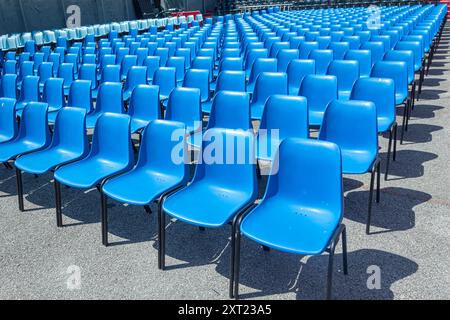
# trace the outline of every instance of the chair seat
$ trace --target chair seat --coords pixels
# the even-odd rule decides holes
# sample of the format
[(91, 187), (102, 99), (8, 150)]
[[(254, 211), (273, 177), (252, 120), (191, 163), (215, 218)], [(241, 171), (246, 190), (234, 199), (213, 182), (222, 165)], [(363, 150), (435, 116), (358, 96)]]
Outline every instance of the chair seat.
[(26, 141), (20, 140), (22, 141), (15, 141), (8, 143), (0, 144), (0, 162), (6, 162), (22, 154), (30, 152), (35, 151), (43, 147), (42, 145), (30, 141)]
[(42, 174), (47, 172), (51, 170), (57, 166), (75, 160), (80, 157), (80, 154), (73, 152), (69, 150), (59, 149), (51, 149), (40, 152), (31, 154), (20, 158), (15, 162), (15, 166), (21, 170), (28, 173), (37, 174)]
[(118, 164), (101, 158), (94, 157), (87, 160), (82, 161), (67, 165), (56, 171), (55, 178), (62, 184), (75, 188), (86, 189), (93, 187), (100, 183), (102, 180), (111, 175), (119, 172), (125, 168), (125, 165)]
[(407, 94), (397, 93), (395, 95), (396, 105), (402, 105), (400, 104), (404, 103), (407, 98)]
[(293, 96), (297, 96), (299, 92), (299, 87), (297, 86), (289, 86), (288, 89), (289, 95)]
[(241, 232), (249, 238), (261, 244), (281, 251), (305, 255), (314, 255), (323, 253), (326, 249), (334, 232), (337, 227), (338, 223), (330, 212), (322, 209), (303, 207), (297, 204), (290, 204), (279, 197), (264, 200), (265, 201), (248, 215), (244, 219), (241, 226)]
[(324, 111), (311, 111), (310, 109), (309, 114), (309, 125), (312, 126), (321, 126), (323, 121), (324, 113)]
[(14, 136), (6, 134), (0, 133), (0, 144), (3, 143), (10, 141), (14, 138)]
[(347, 91), (339, 91), (338, 94), (338, 99), (341, 100), (347, 101), (350, 100), (351, 90)]
[(251, 194), (247, 194), (243, 192), (213, 185), (205, 181), (200, 181), (185, 188), (169, 198), (164, 202), (163, 209), (169, 215), (187, 223), (199, 226), (211, 228), (221, 227), (231, 221), (235, 215), (251, 201)]
[(379, 116), (377, 117), (378, 127), (378, 131), (379, 133), (383, 133), (391, 129), (392, 126), (395, 120), (387, 117)]
[(131, 118), (131, 133), (135, 133), (146, 127), (150, 122), (151, 121), (135, 118)]
[(362, 174), (366, 173), (371, 169), (376, 158), (376, 153), (373, 154), (367, 151), (355, 150), (347, 150), (343, 148), (341, 149), (342, 157), (342, 169), (344, 174)]
[(150, 170), (147, 168), (139, 168), (109, 181), (103, 186), (103, 192), (111, 198), (120, 202), (140, 206), (148, 205), (157, 199), (165, 192), (171, 189), (180, 182), (178, 177), (173, 176)]
[(252, 103), (251, 106), (251, 115), (252, 119), (254, 119), (261, 120), (264, 109), (264, 104), (260, 103)]

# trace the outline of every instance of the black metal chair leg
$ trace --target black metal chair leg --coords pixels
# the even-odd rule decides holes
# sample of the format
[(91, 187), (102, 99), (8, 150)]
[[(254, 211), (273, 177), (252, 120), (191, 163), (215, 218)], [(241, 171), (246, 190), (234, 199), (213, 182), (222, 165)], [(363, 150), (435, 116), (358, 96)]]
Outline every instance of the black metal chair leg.
[(56, 216), (57, 223), (57, 227), (62, 227), (63, 225), (62, 221), (62, 217), (61, 190), (60, 184), (55, 178), (54, 182), (55, 196)]
[(407, 132), (409, 127), (409, 121), (411, 113), (411, 102), (409, 99), (406, 104), (406, 117), (405, 132)]
[(160, 201), (160, 203), (158, 213), (158, 226), (159, 224), (158, 241), (159, 244), (158, 249), (159, 253), (158, 260), (158, 267), (161, 271), (165, 269), (165, 218), (165, 214), (162, 209), (162, 201)]
[(403, 115), (402, 124), (401, 139), (400, 144), (403, 144), (405, 129), (406, 124), (407, 110), (407, 106), (405, 103)]
[(347, 246), (347, 240), (346, 227), (347, 226), (343, 225), (342, 233), (341, 238), (342, 236), (342, 241), (343, 259), (343, 267), (344, 275), (348, 275), (348, 265)]
[(372, 210), (373, 194), (374, 187), (375, 173), (375, 168), (372, 168), (371, 175), (370, 188), (369, 195), (368, 214), (367, 222), (366, 227), (366, 234), (370, 234), (370, 227)]
[(16, 168), (16, 177), (17, 185), (18, 201), (19, 209), (22, 213), (24, 211), (24, 207), (23, 190), (22, 177), (22, 173), (20, 169)]
[(102, 243), (104, 246), (108, 246), (108, 231), (107, 204), (107, 197), (102, 191), (101, 196), (101, 219), (102, 239)]
[(389, 172), (390, 162), (391, 152), (392, 148), (393, 136), (393, 128), (395, 127), (392, 127), (390, 131), (389, 137), (388, 150), (386, 162), (386, 168), (385, 177), (385, 181), (387, 181)]
[(381, 161), (378, 161), (377, 168), (377, 185), (376, 202), (379, 203), (380, 201), (380, 187), (381, 165)]
[(234, 271), (235, 263), (235, 242), (236, 230), (235, 223), (232, 224), (231, 237), (231, 241), (230, 243), (231, 249), (230, 277), (229, 294), (230, 299), (234, 299), (234, 285), (235, 269)]
[(393, 155), (393, 159), (394, 163), (396, 161), (397, 149), (397, 139), (398, 125), (396, 122), (394, 125), (394, 142)]
[(332, 289), (333, 271), (334, 257), (335, 245), (332, 245), (331, 249), (330, 247), (329, 257), (328, 268), (327, 281), (326, 298), (327, 300), (331, 300), (332, 296)]
[(236, 300), (239, 299), (239, 286), (240, 266), (240, 245), (241, 237), (240, 230), (236, 230), (235, 237), (235, 247), (234, 251), (235, 255), (234, 260), (234, 297)]

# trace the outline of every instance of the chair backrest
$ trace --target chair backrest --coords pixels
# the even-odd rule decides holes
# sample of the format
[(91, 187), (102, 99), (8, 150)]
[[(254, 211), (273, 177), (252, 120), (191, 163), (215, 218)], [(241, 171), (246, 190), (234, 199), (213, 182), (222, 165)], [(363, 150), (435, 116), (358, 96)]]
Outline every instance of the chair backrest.
[(185, 58), (183, 57), (173, 56), (169, 58), (166, 65), (168, 66), (166, 67), (174, 67), (176, 70), (176, 76), (177, 82), (179, 82), (183, 81), (184, 76), (185, 72)]
[(408, 96), (408, 81), (407, 64), (402, 61), (379, 61), (372, 67), (371, 77), (385, 78), (389, 78), (393, 80), (395, 84), (396, 100), (396, 104), (402, 104)]
[(138, 66), (134, 66), (129, 69), (128, 74), (125, 85), (125, 91), (132, 90), (137, 86), (142, 84), (143, 85), (147, 84), (147, 69), (146, 67)]
[(384, 61), (401, 61), (405, 62), (407, 66), (408, 78), (408, 83), (411, 84), (414, 80), (415, 76), (414, 65), (414, 55), (413, 51), (409, 50), (390, 50), (385, 54), (384, 59)]
[(17, 73), (17, 61), (15, 60), (6, 60), (3, 67), (3, 74), (12, 74), (16, 75)]
[(178, 87), (180, 88), (174, 88), (169, 97), (168, 104), (165, 116), (165, 119), (168, 120), (178, 121), (184, 123), (189, 130), (197, 130), (198, 126), (202, 127), (201, 99), (200, 90), (197, 88)]
[(290, 62), (287, 68), (288, 82), (288, 91), (289, 95), (298, 95), (299, 90), (303, 79), (306, 75), (311, 74), (315, 74), (315, 60), (299, 59), (295, 59)]
[[(395, 84), (392, 79), (384, 78), (363, 78), (356, 81), (352, 91), (351, 98), (353, 100), (371, 101), (375, 104), (378, 118), (383, 118), (388, 119), (390, 124), (394, 122), (396, 117), (395, 98)], [(390, 128), (378, 128), (384, 131)]]
[(274, 58), (276, 58), (277, 57), (280, 50), (286, 49), (290, 49), (290, 43), (288, 42), (275, 42), (271, 47), (269, 57)]
[(68, 100), (67, 106), (72, 107), (81, 108), (86, 110), (86, 113), (90, 113), (93, 109), (92, 93), (91, 88), (91, 82), (87, 80), (76, 80), (71, 84)]
[(222, 91), (227, 91), (246, 92), (246, 76), (244, 71), (223, 71), (219, 73), (215, 90), (215, 93)]
[(64, 59), (65, 64), (66, 63), (70, 63), (73, 64), (73, 71), (74, 73), (78, 73), (78, 67), (79, 59), (77, 54), (71, 53), (67, 53)]
[(134, 89), (131, 96), (129, 106), (128, 113), (132, 118), (141, 119), (149, 121), (157, 119), (161, 119), (161, 112), (159, 96), (159, 87), (151, 85), (137, 85)]
[(121, 73), (122, 79), (125, 79), (131, 67), (136, 66), (137, 66), (137, 56), (133, 55), (125, 55), (122, 61), (121, 66)]
[(350, 50), (350, 44), (347, 42), (331, 42), (329, 45), (328, 49), (333, 50), (333, 59), (336, 60), (340, 60), (344, 59), (345, 54)]
[(385, 52), (384, 50), (384, 46), (383, 42), (377, 41), (368, 41), (363, 44), (362, 43), (361, 49), (366, 50), (370, 50), (371, 52), (371, 58), (372, 66), (377, 62), (382, 60)]
[(208, 76), (209, 82), (211, 82), (213, 78), (214, 61), (213, 61), (212, 57), (198, 56), (193, 60), (191, 69), (198, 69), (207, 70), (208, 72)]
[(176, 72), (175, 68), (171, 67), (159, 67), (155, 72), (153, 79), (153, 84), (155, 85), (159, 85), (160, 89), (160, 95), (164, 97), (165, 97), (169, 96), (171, 92), (176, 86)]
[(0, 100), (0, 143), (8, 141), (16, 137), (18, 128), (16, 119), (15, 110), (16, 101), (14, 98), (10, 98), (2, 97)]
[(277, 72), (277, 59), (273, 58), (256, 58), (254, 62), (251, 70), (249, 80), (249, 84), (253, 84), (255, 83), (258, 76), (263, 72)]
[(287, 70), (288, 66), (291, 61), (299, 58), (299, 51), (296, 49), (283, 49), (278, 52), (277, 58), (278, 62), (278, 66), (277, 71), (280, 72), (287, 72)]
[(24, 77), (29, 76), (33, 76), (34, 74), (34, 62), (30, 61), (25, 61), (20, 64), (19, 73), (19, 80), (22, 80)]
[(138, 66), (142, 66), (146, 57), (148, 56), (148, 48), (138, 48), (135, 53), (137, 57), (137, 64)]
[(230, 58), (238, 58), (241, 56), (241, 52), (239, 48), (224, 48), (221, 53), (221, 59)]
[(336, 76), (338, 85), (339, 97), (341, 99), (341, 92), (345, 92), (345, 96), (348, 98), (352, 89), (354, 84), (359, 77), (359, 65), (358, 61), (352, 60), (334, 60), (329, 65), (327, 74), (330, 75)]
[[(279, 153), (275, 161), (279, 161), (273, 165), (272, 173), (269, 178), (268, 185), (262, 202), (272, 197), (279, 196), (292, 203), (298, 204), (298, 207), (314, 208), (319, 212), (317, 216), (311, 218), (319, 219), (324, 226), (331, 225), (336, 225), (343, 219), (343, 188), (341, 152), (339, 148), (336, 144), (328, 142), (309, 139), (302, 139), (288, 138), (282, 142), (279, 148)], [(328, 213), (328, 218), (323, 216), (324, 212)]]
[(316, 72), (316, 74), (321, 75), (325, 75), (327, 72), (329, 64), (330, 64), (333, 59), (333, 52), (332, 50), (324, 49), (315, 49), (310, 52), (309, 59), (311, 59), (315, 60)]
[(100, 70), (103, 70), (106, 66), (111, 65), (115, 65), (116, 63), (116, 55), (112, 54), (104, 54), (100, 59)]
[(165, 67), (168, 59), (169, 57), (169, 49), (167, 48), (163, 48), (159, 47), (157, 48), (156, 49), (154, 55), (160, 57), (160, 67)]
[(258, 58), (268, 58), (268, 50), (266, 49), (251, 49), (248, 53), (248, 54), (245, 61), (245, 71), (249, 74), (253, 65), (254, 61)]
[(350, 49), (355, 50), (359, 49), (361, 46), (361, 41), (359, 36), (346, 36), (342, 37), (341, 41), (349, 43)]
[(85, 121), (86, 113), (86, 109), (80, 108), (67, 107), (59, 110), (56, 118), (52, 140), (50, 147), (69, 151), (75, 155), (82, 156), (86, 156), (89, 151), (89, 144), (86, 132), (86, 125)]
[(82, 64), (80, 68), (78, 79), (83, 80), (90, 80), (92, 89), (94, 90), (96, 89), (98, 85), (97, 74), (97, 68), (96, 64)]
[(64, 87), (64, 80), (60, 78), (51, 78), (46, 81), (44, 85), (43, 96), (43, 102), (46, 102), (50, 108), (54, 111), (54, 109), (59, 109), (65, 106)]
[(198, 88), (201, 93), (201, 102), (205, 102), (210, 100), (210, 90), (209, 75), (209, 71), (204, 69), (189, 69), (186, 73), (183, 84), (183, 87), (188, 88)]
[(329, 141), (337, 144), (343, 150), (366, 151), (375, 158), (378, 152), (378, 141), (377, 112), (376, 107), (373, 102), (354, 100), (346, 101), (334, 100), (328, 107), (325, 112), (322, 125), (319, 134), (319, 140)]
[(360, 75), (360, 77), (369, 77), (371, 72), (372, 67), (371, 56), (371, 51), (369, 50), (349, 50), (345, 55), (344, 59), (347, 60), (353, 60), (358, 61), (359, 65)]
[(120, 66), (116, 65), (109, 65), (102, 69), (102, 71), (100, 83), (109, 82), (115, 82), (120, 83), (121, 81), (120, 70)]
[(60, 78), (64, 79), (64, 86), (66, 87), (70, 87), (71, 83), (75, 80), (73, 69), (74, 71), (74, 65), (71, 63), (62, 63), (59, 68), (58, 74), (58, 78)]
[(47, 113), (48, 106), (46, 103), (38, 102), (29, 102), (25, 107), (22, 114), (21, 119), (19, 130), (16, 140), (26, 140), (42, 147), (47, 146), (50, 141), (50, 130), (49, 132)]
[(96, 64), (96, 62), (97, 58), (95, 54), (84, 54), (83, 56), (82, 63), (85, 64)]
[(88, 158), (98, 157), (112, 162), (119, 165), (124, 169), (131, 169), (134, 164), (134, 154), (131, 143), (130, 124), (130, 118), (128, 115), (113, 113), (104, 113), (97, 120), (92, 141), (92, 146)]
[(410, 50), (413, 52), (414, 60), (414, 70), (417, 71), (421, 68), (423, 54), (421, 50), (422, 50), (421, 45), (419, 41), (398, 41), (395, 47), (396, 50)]
[(337, 78), (335, 76), (323, 75), (307, 75), (303, 80), (298, 94), (307, 98), (310, 120), (310, 124), (315, 125), (320, 125), (323, 113), (327, 107), (329, 103), (338, 98)]
[[(252, 128), (251, 120), (249, 95), (245, 92), (227, 91), (219, 91), (215, 96), (212, 103), (211, 111), (207, 128), (218, 128), (237, 129), (248, 130)], [(242, 70), (241, 73), (245, 73)]]
[(95, 109), (95, 113), (115, 113), (120, 114), (124, 112), (123, 99), (122, 84), (120, 83), (105, 82), (100, 85), (99, 88), (97, 100)]
[(318, 42), (312, 41), (305, 41), (301, 43), (299, 47), (299, 58), (302, 59), (308, 59), (309, 56), (311, 51), (314, 50), (319, 49), (319, 45)]
[(126, 55), (129, 55), (129, 48), (127, 48), (121, 47), (123, 48), (118, 48), (118, 51), (116, 53), (116, 64), (121, 65), (123, 60)]
[(191, 64), (191, 50), (187, 48), (178, 48), (175, 53), (175, 56), (182, 57), (186, 58), (185, 59), (185, 69), (186, 69), (190, 68)]
[(205, 131), (202, 150), (208, 150), (208, 146), (212, 143), (223, 142), (223, 152), (213, 155), (203, 152), (203, 160), (196, 167), (193, 184), (199, 181), (203, 181), (211, 185), (238, 192), (247, 197), (249, 202), (253, 202), (257, 196), (256, 166), (255, 155), (255, 139), (252, 132), (241, 130), (234, 130), (219, 128), (213, 128)]
[(17, 99), (17, 75), (13, 74), (5, 74), (2, 78), (1, 85), (1, 89), (0, 96), (6, 98)]
[(243, 59), (240, 57), (229, 57), (227, 58), (223, 58), (220, 60), (219, 67), (219, 72), (230, 70), (233, 71), (242, 71), (243, 69)]
[[(136, 169), (147, 167), (158, 173), (162, 173), (177, 179), (173, 180), (175, 184), (182, 184), (186, 182), (189, 177), (187, 163), (185, 160), (187, 156), (187, 148), (185, 132), (185, 126), (182, 122), (159, 120), (154, 120), (146, 127), (143, 133)], [(183, 161), (179, 163), (173, 159), (173, 150), (182, 145), (181, 153), (176, 155)], [(180, 132), (179, 140), (173, 139), (175, 132)]]
[(265, 104), (266, 100), (272, 95), (276, 94), (287, 95), (288, 91), (288, 82), (286, 73), (262, 72), (258, 77), (256, 81), (254, 92), (252, 99), (252, 104), (256, 103), (261, 104)]
[(20, 93), (20, 97), (19, 101), (22, 102), (38, 102), (39, 100), (39, 77), (35, 76), (26, 76), (23, 80), (21, 92)]
[(153, 78), (156, 71), (159, 67), (160, 63), (160, 57), (156, 56), (147, 56), (144, 60), (143, 66), (147, 67), (147, 79), (149, 82), (153, 81)]

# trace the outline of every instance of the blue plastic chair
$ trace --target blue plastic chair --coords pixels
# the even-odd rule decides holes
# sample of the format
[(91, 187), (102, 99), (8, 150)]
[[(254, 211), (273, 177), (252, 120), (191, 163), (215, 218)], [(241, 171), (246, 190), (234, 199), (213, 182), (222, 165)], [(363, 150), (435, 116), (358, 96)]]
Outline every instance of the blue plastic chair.
[(147, 84), (147, 69), (146, 67), (138, 66), (134, 66), (129, 69), (124, 88), (123, 97), (124, 101), (128, 101), (130, 98), (135, 87), (139, 85), (143, 85)]
[(134, 154), (131, 146), (130, 123), (130, 119), (129, 115), (105, 113), (100, 116), (95, 126), (94, 134), (91, 149), (87, 157), (80, 161), (66, 165), (56, 170), (54, 175), (55, 179), (56, 209), (58, 222), (62, 225), (61, 184), (75, 188), (82, 189), (89, 189), (93, 187), (98, 187), (100, 191), (106, 179), (131, 170), (134, 164)]
[(157, 48), (156, 49), (154, 55), (160, 57), (160, 67), (165, 67), (168, 59), (169, 57), (169, 49), (167, 48), (163, 48), (159, 47)]
[(302, 59), (308, 59), (310, 52), (319, 48), (318, 42), (310, 41), (305, 41), (301, 43), (299, 47), (299, 58)]
[(134, 88), (131, 96), (129, 106), (128, 113), (131, 118), (131, 133), (136, 133), (140, 131), (146, 127), (151, 121), (162, 118), (159, 97), (159, 86), (139, 85)]
[(255, 87), (256, 81), (259, 75), (264, 72), (277, 72), (277, 59), (273, 58), (257, 58), (253, 63), (249, 79), (247, 86), (247, 92), (249, 93), (253, 93)]
[(125, 55), (122, 61), (121, 66), (121, 80), (124, 81), (125, 81), (128, 74), (128, 72), (132, 67), (137, 66), (137, 56), (133, 55)]
[(315, 127), (321, 127), (324, 113), (328, 105), (334, 100), (338, 98), (337, 78), (335, 76), (321, 75), (307, 75), (303, 80), (298, 94), (307, 98), (309, 113), (309, 125)]
[(46, 81), (44, 86), (42, 102), (48, 103), (48, 112), (52, 112), (57, 111), (65, 106), (64, 87), (64, 80), (59, 78), (51, 78)]
[(375, 64), (375, 63), (382, 60), (385, 53), (384, 49), (384, 45), (383, 42), (377, 41), (368, 41), (361, 45), (361, 49), (364, 50), (370, 50), (371, 52), (371, 56), (372, 68)]
[(280, 50), (289, 49), (290, 49), (290, 43), (288, 42), (276, 42), (271, 46), (270, 50), (269, 57), (274, 58), (276, 58), (277, 57)]
[(356, 100), (346, 101), (342, 101), (338, 100), (331, 103), (326, 110), (318, 139), (335, 143), (340, 147), (342, 156), (342, 170), (343, 174), (364, 174), (370, 172), (371, 176), (369, 199), (368, 218), (366, 228), (366, 233), (369, 234), (372, 209), (372, 199), (374, 188), (375, 173), (377, 176), (377, 188), (376, 201), (379, 202), (380, 198), (380, 160), (378, 156), (378, 139), (377, 116), (376, 106), (371, 101), (360, 101)]
[(387, 180), (389, 172), (390, 158), (392, 151), (392, 144), (394, 141), (393, 150), (393, 161), (396, 161), (397, 132), (397, 128), (395, 104), (395, 85), (393, 79), (383, 78), (364, 78), (356, 81), (351, 95), (351, 99), (354, 100), (371, 101), (375, 104), (377, 112), (377, 119), (378, 133), (381, 134), (386, 132), (390, 133), (389, 139), (387, 160), (386, 165), (385, 180)]
[(17, 75), (13, 74), (6, 74), (1, 77), (0, 93), (0, 97), (6, 98), (10, 98), (16, 100), (17, 98)]
[(185, 72), (185, 58), (183, 57), (173, 56), (168, 59), (167, 63), (167, 67), (172, 67), (176, 69), (176, 80), (178, 84), (182, 83), (184, 78)]
[(407, 69), (407, 80), (409, 85), (411, 85), (410, 93), (411, 112), (414, 108), (414, 104), (416, 92), (415, 72), (414, 69), (414, 55), (413, 51), (409, 50), (389, 50), (384, 57), (384, 61), (402, 61), (406, 63)]
[(309, 138), (308, 110), (306, 98), (297, 96), (273, 95), (268, 98), (266, 103), (258, 132), (257, 147), (257, 158), (260, 160), (273, 161), (277, 153), (280, 143), (288, 138), (300, 138), (305, 139)]
[(34, 74), (37, 74), (40, 66), (44, 61), (45, 56), (44, 53), (38, 52), (34, 55), (33, 59), (34, 63)]
[(143, 66), (147, 67), (147, 81), (148, 83), (152, 83), (154, 76), (154, 75), (156, 71), (159, 67), (160, 63), (160, 57), (154, 56), (147, 56), (144, 61)]
[(190, 68), (192, 59), (191, 56), (191, 50), (187, 48), (178, 48), (175, 53), (175, 56), (180, 57), (184, 57), (185, 59), (185, 68), (186, 70)]
[(80, 68), (79, 73), (78, 79), (81, 80), (87, 80), (91, 81), (91, 82), (92, 95), (95, 100), (97, 98), (98, 88), (98, 84), (97, 69), (95, 64), (82, 64)]
[[(107, 82), (110, 82), (121, 83), (120, 66), (116, 65), (108, 65), (102, 70), (101, 77), (99, 83), (100, 84)], [(97, 91), (97, 96), (98, 94), (98, 89)]]
[(370, 77), (371, 70), (372, 68), (371, 55), (371, 51), (369, 50), (348, 50), (344, 58), (346, 60), (351, 60), (358, 61), (360, 74), (360, 78), (365, 78)]
[(343, 100), (349, 100), (352, 89), (354, 84), (359, 78), (359, 65), (358, 61), (350, 60), (334, 60), (329, 65), (327, 74), (330, 75), (336, 76), (338, 84), (338, 99)]
[(19, 156), (43, 149), (43, 148), (47, 147), (50, 142), (50, 134), (47, 122), (47, 104), (39, 102), (29, 102), (23, 110), (18, 133), (16, 137), (8, 142), (0, 144), (0, 162), (5, 163), (14, 160)]
[(350, 49), (350, 46), (348, 42), (331, 42), (329, 45), (328, 49), (333, 50), (333, 59), (336, 60), (343, 60), (346, 54)]
[(17, 75), (17, 61), (15, 60), (8, 60), (4, 62), (3, 69), (3, 73), (4, 75), (8, 74), (12, 74)]
[(53, 63), (49, 62), (43, 62), (39, 67), (37, 75), (38, 75), (40, 79), (39, 84), (39, 89), (41, 93), (43, 89), (45, 83), (48, 79), (53, 77)]
[(183, 83), (183, 87), (188, 88), (199, 88), (201, 95), (201, 102), (206, 103), (210, 100), (210, 96), (209, 75), (209, 71), (204, 69), (189, 69), (186, 73)]
[[(227, 145), (217, 162), (211, 163), (211, 159), (205, 158), (196, 167), (195, 174), (191, 184), (163, 200), (162, 209), (159, 215), (159, 269), (165, 269), (166, 214), (180, 221), (203, 228), (220, 228), (233, 221), (235, 217), (246, 211), (255, 201), (258, 193), (257, 188), (254, 152), (254, 135), (248, 131), (214, 128), (205, 132), (205, 141), (218, 139)], [(233, 164), (229, 164), (227, 156), (228, 152), (233, 152)], [(209, 143), (203, 142), (203, 150), (208, 147)], [(241, 162), (235, 155), (242, 155)], [(234, 238), (234, 225), (231, 232)]]
[(48, 62), (54, 63), (53, 64), (53, 75), (56, 76), (58, 75), (58, 71), (61, 63), (61, 55), (57, 53), (52, 53), (49, 55)]
[[(216, 81), (214, 90), (215, 94), (221, 91), (225, 90), (227, 91), (246, 92), (246, 76), (244, 71), (222, 71), (218, 76)], [(202, 104), (202, 111), (205, 113), (210, 113), (211, 108), (212, 104), (212, 100), (209, 101)]]
[(213, 77), (214, 62), (212, 58), (213, 57), (207, 57), (197, 56), (193, 61), (191, 67), (191, 69), (207, 70), (208, 72), (208, 81), (212, 83)]
[(407, 64), (403, 61), (381, 61), (376, 63), (372, 69), (371, 77), (386, 78), (393, 79), (395, 86), (395, 101), (396, 105), (404, 105), (403, 119), (402, 123), (401, 140), (403, 144), (404, 134), (407, 130), (408, 122), (407, 120), (410, 113), (411, 102), (409, 97), (408, 88), (408, 79)]
[(311, 74), (315, 74), (315, 61), (313, 60), (299, 59), (295, 59), (290, 62), (287, 68), (288, 82), (288, 91), (289, 95), (297, 96), (303, 79), (306, 75)]
[(71, 63), (62, 63), (59, 68), (58, 74), (58, 78), (62, 78), (64, 81), (64, 92), (65, 96), (68, 96), (71, 84), (75, 80), (74, 71), (74, 65)]
[(113, 83), (107, 82), (100, 85), (98, 93), (98, 96), (94, 112), (87, 115), (86, 122), (86, 126), (89, 130), (95, 127), (98, 118), (105, 113), (111, 113), (120, 114), (124, 112), (123, 98), (122, 85), (119, 83)]
[(287, 69), (291, 61), (299, 58), (299, 51), (296, 49), (283, 49), (278, 52), (277, 58), (278, 62), (278, 66), (277, 71), (280, 72), (287, 72)]
[(97, 63), (97, 58), (96, 54), (89, 54), (85, 53), (83, 56), (82, 60), (82, 64), (92, 64), (96, 65)]
[(325, 75), (327, 72), (329, 64), (333, 61), (333, 52), (332, 50), (324, 49), (313, 49), (309, 55), (309, 59), (315, 60), (316, 72), (317, 75)]
[[(249, 130), (252, 128), (250, 113), (250, 102), (249, 95), (244, 92), (221, 90), (215, 96), (212, 103), (210, 117), (207, 125), (207, 129), (218, 128)], [(201, 147), (201, 140), (200, 143), (195, 146)], [(245, 73), (241, 71), (243, 75)]]
[(16, 100), (12, 98), (1, 97), (0, 100), (0, 144), (2, 144), (10, 141), (16, 137), (18, 131), (16, 118), (15, 114), (15, 110)]
[(263, 72), (257, 78), (253, 96), (252, 95), (251, 107), (251, 111), (252, 119), (260, 120), (262, 116), (266, 100), (272, 95), (279, 94), (284, 95), (288, 95), (288, 81), (286, 73), (271, 73)]
[[(52, 140), (50, 144), (46, 149), (23, 156), (19, 158), (15, 161), (18, 195), (19, 210), (24, 212), (22, 172), (39, 175), (52, 171), (61, 166), (84, 158), (89, 153), (89, 145), (86, 133), (85, 120), (86, 110), (78, 108), (64, 108), (58, 112), (56, 119)], [(57, 223), (58, 227), (63, 226), (57, 218)]]
[(16, 105), (16, 113), (21, 113), (21, 111), (28, 103), (33, 102), (40, 102), (39, 95), (39, 77), (35, 76), (28, 76), (24, 78), (19, 98)]
[(120, 65), (122, 65), (122, 62), (125, 56), (128, 55), (129, 55), (129, 48), (127, 48), (121, 47), (123, 48), (118, 48), (118, 51), (114, 54), (116, 54), (116, 59), (115, 64)]
[(187, 152), (186, 143), (184, 134), (179, 135), (179, 140), (173, 140), (173, 135), (178, 131), (183, 133), (186, 127), (181, 123), (171, 121), (155, 120), (150, 123), (143, 132), (143, 136), (139, 153), (138, 161), (135, 167), (129, 172), (109, 180), (103, 185), (102, 192), (102, 241), (105, 246), (108, 246), (107, 201), (108, 197), (120, 202), (144, 207), (147, 212), (151, 212), (149, 205), (154, 202), (158, 202), (158, 210), (161, 210), (162, 199), (163, 199), (186, 184), (189, 177), (187, 166), (184, 162), (178, 163), (173, 160), (173, 150), (181, 145), (181, 150), (180, 159), (184, 160)]
[(79, 59), (77, 54), (67, 54), (64, 59), (64, 63), (60, 66), (62, 67), (62, 65), (67, 64), (69, 63), (73, 65), (73, 69), (74, 77), (76, 78), (78, 74), (79, 64)]
[(201, 132), (202, 126), (201, 97), (200, 89), (196, 88), (180, 87), (173, 89), (168, 100), (165, 116), (165, 120), (169, 120), (173, 121), (182, 122), (185, 126), (188, 134), (193, 134)]
[(21, 64), (20, 63), (18, 78), (18, 83), (19, 87), (21, 86), (23, 79), (27, 76), (33, 76), (34, 74), (34, 62), (30, 61), (26, 61)]
[(176, 72), (175, 68), (171, 67), (160, 67), (155, 71), (153, 79), (153, 84), (160, 86), (160, 101), (164, 101), (168, 99), (170, 94), (175, 87), (176, 89)]
[(269, 54), (267, 49), (251, 49), (246, 57), (245, 62), (245, 69), (247, 77), (249, 77), (251, 72), (251, 69), (255, 60), (258, 58), (268, 58)]
[(259, 205), (238, 217), (234, 222), (235, 233), (232, 237), (231, 245), (232, 251), (230, 286), (230, 298), (239, 298), (240, 259), (240, 244), (242, 235), (264, 246), (285, 252), (303, 255), (319, 255), (328, 250), (329, 256), (326, 295), (327, 299), (331, 299), (332, 287), (333, 263), (334, 253), (340, 237), (342, 237), (343, 261), (344, 274), (348, 274), (347, 265), (347, 247), (346, 228), (342, 223), (344, 210), (343, 205), (343, 200), (341, 158), (339, 147), (332, 143), (305, 139), (287, 139), (281, 143), (277, 164), (274, 164), (264, 197)]

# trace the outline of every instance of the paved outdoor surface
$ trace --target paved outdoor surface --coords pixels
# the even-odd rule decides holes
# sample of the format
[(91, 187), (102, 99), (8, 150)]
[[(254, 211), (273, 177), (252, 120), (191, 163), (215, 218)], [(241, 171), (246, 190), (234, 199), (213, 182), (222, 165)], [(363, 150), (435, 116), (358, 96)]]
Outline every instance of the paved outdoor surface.
[[(99, 195), (96, 190), (84, 191), (63, 188), (63, 208), (65, 228), (56, 228), (53, 187), (49, 175), (37, 178), (24, 174), (27, 212), (21, 214), (17, 207), (14, 172), (3, 168), (0, 172), (0, 298), (5, 299), (227, 299), (229, 268), (229, 228), (200, 232), (197, 228), (178, 222), (171, 223), (167, 230), (167, 271), (162, 272), (157, 269), (156, 215), (149, 216), (142, 208), (117, 205), (110, 210), (110, 241), (114, 244), (107, 248), (101, 245), (99, 206)], [(374, 205), (372, 236), (365, 235), (365, 225), (369, 176), (345, 177), (345, 223), (348, 228), (349, 276), (342, 275), (340, 247), (335, 262), (334, 297), (341, 299), (450, 299), (450, 82), (450, 30), (447, 28), (425, 84), (422, 99), (416, 105), (404, 145), (399, 146), (397, 162), (392, 165), (390, 181), (382, 183), (382, 197), (380, 205)], [(242, 247), (242, 263), (241, 290), (242, 298), (283, 299), (324, 299), (328, 255), (308, 258), (273, 251), (266, 253), (254, 243), (244, 239)], [(81, 288), (71, 291), (67, 286), (69, 266), (78, 266), (81, 271)], [(369, 290), (366, 285), (372, 265), (380, 268), (380, 289)], [(388, 139), (380, 138), (383, 161)]]

